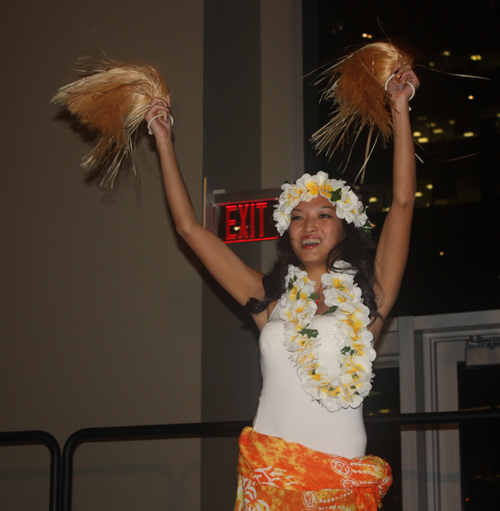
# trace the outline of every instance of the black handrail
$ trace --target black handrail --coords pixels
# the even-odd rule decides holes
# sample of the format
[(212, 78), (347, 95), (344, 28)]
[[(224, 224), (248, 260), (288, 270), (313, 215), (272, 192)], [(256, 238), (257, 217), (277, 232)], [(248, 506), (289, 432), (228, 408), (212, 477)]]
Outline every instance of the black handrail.
[(9, 445), (41, 444), (45, 446), (49, 449), (51, 458), (50, 465), (50, 494), (49, 511), (59, 511), (59, 496), (61, 477), (61, 450), (59, 444), (53, 435), (44, 431), (35, 431), (24, 431), (0, 432), (0, 444)]
[(102, 440), (143, 440), (177, 438), (188, 438), (234, 436), (238, 436), (243, 428), (252, 425), (252, 421), (235, 421), (227, 422), (188, 423), (161, 425), (128, 426), (89, 428), (78, 430), (69, 437), (64, 446), (62, 457), (62, 504), (61, 511), (71, 511), (72, 493), (73, 457), (76, 449), (82, 442)]
[[(162, 425), (106, 427), (81, 429), (71, 435), (64, 446), (62, 458), (62, 477), (61, 486), (62, 492), (61, 511), (71, 511), (72, 499), (72, 489), (73, 459), (75, 450), (80, 444), (88, 441), (107, 440), (137, 440), (204, 437), (238, 436), (243, 428), (251, 425), (252, 421), (192, 423)], [(365, 424), (371, 424), (388, 423), (404, 425), (435, 424), (464, 422), (475, 420), (500, 418), (500, 410), (490, 410), (492, 411), (411, 413), (407, 414), (368, 416), (364, 419)]]
[(396, 415), (388, 415), (364, 416), (364, 424), (390, 423), (403, 425), (407, 425), (455, 423), (467, 422), (468, 421), (486, 419), (496, 419), (500, 418), (500, 410), (477, 411), (464, 411), (436, 412), (408, 413)]

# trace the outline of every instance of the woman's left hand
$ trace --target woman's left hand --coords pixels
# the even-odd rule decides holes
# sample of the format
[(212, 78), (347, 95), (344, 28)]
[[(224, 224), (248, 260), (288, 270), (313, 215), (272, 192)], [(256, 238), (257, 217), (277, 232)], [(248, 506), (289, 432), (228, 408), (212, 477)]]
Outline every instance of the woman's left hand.
[(410, 65), (406, 65), (400, 68), (399, 69), (396, 64), (393, 70), (393, 78), (387, 83), (387, 90), (391, 96), (391, 100), (395, 103), (399, 103), (400, 100), (409, 101), (413, 96), (420, 85), (420, 81), (412, 69)]

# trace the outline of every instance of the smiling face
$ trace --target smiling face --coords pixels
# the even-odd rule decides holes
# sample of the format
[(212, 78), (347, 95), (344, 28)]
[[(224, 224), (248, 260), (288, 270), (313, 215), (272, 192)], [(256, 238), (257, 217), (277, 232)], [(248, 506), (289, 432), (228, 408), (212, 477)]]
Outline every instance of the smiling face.
[(308, 202), (301, 202), (292, 210), (289, 232), (291, 242), (294, 252), (305, 268), (321, 267), (322, 271), (326, 271), (328, 267), (328, 256), (332, 249), (342, 241), (345, 235), (343, 221), (337, 217), (335, 207), (330, 200), (320, 196)]

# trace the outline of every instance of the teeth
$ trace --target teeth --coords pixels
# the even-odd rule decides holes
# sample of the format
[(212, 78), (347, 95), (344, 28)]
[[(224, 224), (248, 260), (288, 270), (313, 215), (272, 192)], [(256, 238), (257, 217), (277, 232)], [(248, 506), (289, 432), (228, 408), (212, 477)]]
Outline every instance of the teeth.
[(318, 239), (312, 239), (308, 240), (304, 240), (302, 244), (305, 245), (316, 245), (320, 243), (321, 241)]

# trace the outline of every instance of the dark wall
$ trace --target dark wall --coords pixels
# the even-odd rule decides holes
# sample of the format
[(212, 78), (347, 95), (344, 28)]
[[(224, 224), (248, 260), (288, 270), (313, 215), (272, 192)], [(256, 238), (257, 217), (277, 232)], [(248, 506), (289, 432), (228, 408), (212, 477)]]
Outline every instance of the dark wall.
[[(201, 398), (201, 277), (174, 230), (166, 207), (155, 144), (144, 128), (137, 138), (138, 181), (125, 171), (113, 194), (86, 183), (87, 173), (80, 168), (81, 158), (90, 151), (92, 137), (57, 106), (48, 102), (58, 88), (78, 78), (75, 61), (86, 50), (102, 48), (111, 58), (149, 63), (164, 75), (173, 93), (175, 149), (197, 213), (201, 213), (203, 45), (203, 0), (157, 0), (139, 1), (88, 0), (84, 2), (21, 0), (3, 3), (0, 24), (1, 62), (0, 185), (0, 431), (45, 430), (54, 435), (61, 446), (74, 431), (89, 427), (200, 422)], [(137, 442), (98, 442), (79, 447), (75, 457), (73, 510), (199, 510), (199, 439)], [(0, 447), (0, 510), (46, 511), (48, 507), (49, 455), (43, 446)]]
[[(260, 189), (261, 185), (261, 141), (260, 4), (254, 1), (207, 0), (205, 4), (204, 33), (204, 151), (203, 165), (204, 176), (228, 192)], [(258, 334), (250, 317), (243, 312), (241, 307), (206, 274), (202, 294), (202, 421), (219, 421), (252, 419), (255, 413), (260, 389)], [(231, 439), (206, 439), (202, 441), (202, 510), (231, 509), (236, 493), (237, 440)], [(261, 246), (257, 242), (233, 247), (238, 255), (249, 265), (260, 268)]]

